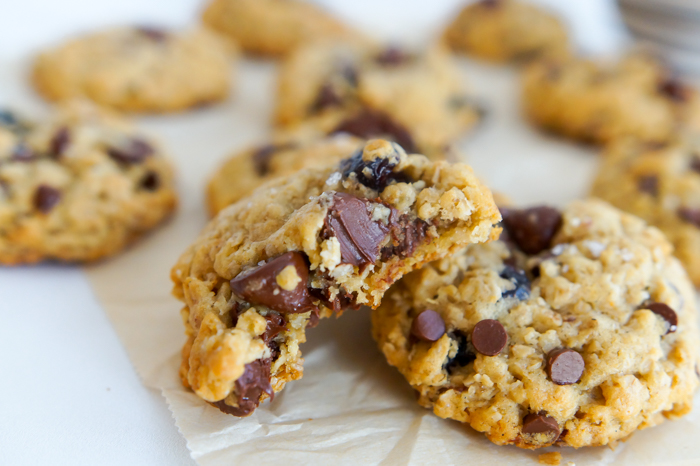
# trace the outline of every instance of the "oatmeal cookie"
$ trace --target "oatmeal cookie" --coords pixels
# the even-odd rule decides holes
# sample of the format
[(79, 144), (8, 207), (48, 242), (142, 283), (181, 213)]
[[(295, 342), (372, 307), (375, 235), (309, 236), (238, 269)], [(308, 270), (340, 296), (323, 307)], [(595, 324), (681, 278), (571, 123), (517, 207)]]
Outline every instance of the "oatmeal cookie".
[(78, 97), (86, 97), (99, 104), (120, 110), (138, 112), (171, 112), (204, 105), (225, 99), (229, 93), (232, 46), (214, 34), (205, 30), (176, 33), (149, 27), (131, 27), (114, 29), (77, 38), (54, 49), (43, 52), (36, 59), (33, 70), (33, 82), (37, 90), (47, 99), (57, 101)]
[(346, 132), (365, 138), (388, 136), (400, 144), (408, 152), (418, 152), (427, 155), (442, 151), (444, 147), (466, 132), (480, 120), (481, 112), (467, 92), (460, 76), (449, 54), (439, 47), (420, 53), (407, 51), (400, 48), (351, 44), (323, 43), (303, 47), (283, 62), (278, 78), (278, 94), (275, 119), (278, 126), (288, 128), (301, 124), (315, 126), (323, 133)]
[(569, 55), (569, 43), (566, 28), (560, 19), (536, 6), (514, 0), (482, 0), (471, 4), (463, 8), (445, 31), (444, 40), (454, 51), (496, 62), (523, 61), (542, 56), (553, 56)]
[(242, 417), (251, 413), (261, 401), (282, 390), (285, 384), (302, 376), (302, 361), (299, 345), (305, 341), (305, 328), (323, 316), (364, 305), (376, 308), (389, 286), (403, 275), (429, 261), (443, 257), (468, 244), (485, 241), (498, 232), (492, 226), (501, 219), (490, 192), (480, 184), (467, 165), (432, 162), (420, 155), (408, 155), (396, 144), (381, 139), (368, 142), (363, 151), (333, 166), (302, 170), (290, 176), (271, 181), (250, 196), (222, 210), (173, 268), (174, 295), (184, 303), (182, 314), (187, 336), (181, 367), (181, 380), (199, 396), (225, 412)]
[(91, 261), (115, 254), (138, 237), (160, 224), (175, 209), (176, 201), (172, 167), (157, 145), (119, 117), (83, 102), (65, 103), (49, 121), (32, 126), (21, 123), (9, 113), (0, 111), (0, 263), (7, 265), (38, 262), (47, 259), (73, 262)]
[(317, 6), (305, 1), (293, 0), (213, 0), (203, 13), (203, 20), (206, 25), (236, 41), (247, 52), (260, 55), (275, 56), (285, 55), (307, 42), (314, 42), (334, 38), (354, 39), (361, 36)]
[(689, 413), (698, 382), (697, 366), (700, 348), (694, 290), (665, 237), (655, 228), (598, 200), (576, 201), (562, 211), (547, 207), (502, 210), (504, 231), (499, 241), (471, 246), (450, 257), (438, 260), (404, 277), (385, 295), (382, 305), (372, 313), (373, 335), (390, 364), (397, 367), (418, 394), (420, 404), (439, 416), (467, 423), (494, 443), (532, 449), (554, 444), (577, 447), (613, 444), (637, 431)]
[(615, 63), (598, 63), (581, 59), (544, 59), (530, 65), (523, 74), (522, 97), (525, 113), (533, 123), (543, 128), (568, 137), (594, 143), (606, 143), (620, 137), (629, 136), (656, 142), (665, 141), (681, 128), (700, 129), (700, 99), (696, 90), (678, 80), (661, 64), (650, 57), (637, 54), (628, 56)]

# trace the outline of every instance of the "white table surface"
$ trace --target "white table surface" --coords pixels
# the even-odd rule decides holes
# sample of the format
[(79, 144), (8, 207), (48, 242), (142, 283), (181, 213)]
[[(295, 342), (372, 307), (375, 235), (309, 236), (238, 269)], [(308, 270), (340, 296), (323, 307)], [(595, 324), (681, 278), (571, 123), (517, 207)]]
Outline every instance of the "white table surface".
[[(140, 382), (121, 343), (102, 310), (80, 268), (66, 266), (45, 265), (0, 269), (0, 465), (62, 465), (100, 464), (159, 465), (194, 464), (160, 393), (146, 388)], [(91, 2), (76, 0), (4, 0), (0, 16), (0, 106), (18, 107), (30, 113), (40, 113), (47, 108), (23, 82), (27, 57), (38, 49), (69, 34), (103, 25), (135, 22), (185, 25), (193, 21), (201, 5), (195, 0), (103, 0)], [(451, 10), (462, 3), (456, 0), (325, 0), (327, 4), (355, 24), (386, 38), (419, 43), (439, 27)], [(604, 0), (550, 0), (544, 2), (566, 15), (577, 41), (589, 52), (605, 52), (620, 44), (624, 37), (611, 2)], [(485, 177), (499, 168), (484, 166)], [(172, 318), (180, 319), (175, 310)]]

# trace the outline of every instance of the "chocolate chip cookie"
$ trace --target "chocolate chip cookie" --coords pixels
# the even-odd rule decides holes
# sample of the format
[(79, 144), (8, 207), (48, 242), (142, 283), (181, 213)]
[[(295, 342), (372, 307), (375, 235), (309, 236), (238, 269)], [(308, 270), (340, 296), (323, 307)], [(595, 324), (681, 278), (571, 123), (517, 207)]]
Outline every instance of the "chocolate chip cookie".
[(316, 126), (324, 134), (344, 132), (365, 138), (380, 137), (395, 140), (408, 152), (429, 155), (441, 152), (444, 147), (466, 132), (479, 121), (481, 112), (467, 92), (460, 76), (449, 54), (439, 47), (419, 53), (399, 48), (352, 44), (320, 43), (301, 48), (283, 62), (278, 79), (278, 95), (275, 117), (277, 125), (288, 128), (300, 124)]
[(577, 447), (611, 444), (637, 431), (689, 413), (699, 383), (697, 369), (700, 347), (695, 296), (684, 269), (672, 255), (672, 247), (657, 229), (598, 200), (576, 201), (562, 211), (548, 207), (524, 209), (502, 209), (504, 231), (499, 241), (471, 246), (453, 256), (438, 260), (404, 277), (385, 295), (382, 305), (372, 313), (373, 334), (389, 363), (397, 368), (418, 393), (419, 403), (439, 416), (467, 423), (494, 443), (532, 449), (554, 444)]
[(536, 6), (514, 0), (483, 0), (470, 4), (463, 8), (447, 28), (444, 34), (445, 41), (454, 51), (496, 62), (523, 61), (546, 55), (567, 55), (569, 51), (569, 43), (566, 28), (560, 19)]
[(700, 99), (696, 90), (680, 81), (667, 69), (651, 57), (640, 55), (630, 55), (615, 63), (601, 63), (580, 59), (544, 59), (529, 66), (523, 74), (522, 96), (525, 113), (533, 123), (543, 128), (568, 137), (593, 143), (606, 143), (620, 137), (630, 136), (653, 142), (665, 141), (681, 128), (700, 129)]
[(377, 307), (389, 286), (403, 275), (429, 261), (443, 257), (468, 244), (487, 240), (499, 231), (492, 226), (501, 219), (490, 192), (480, 184), (467, 165), (432, 162), (420, 155), (408, 155), (396, 144), (381, 139), (366, 143), (364, 150), (332, 166), (304, 170), (268, 183), (246, 198), (220, 212), (173, 267), (174, 295), (184, 303), (182, 313), (188, 339), (183, 349), (181, 376), (185, 385), (191, 387), (197, 395), (229, 414), (248, 416), (261, 401), (282, 390), (286, 383), (302, 376), (302, 361), (299, 345), (305, 341), (305, 328), (317, 324), (318, 318), (362, 305)]
[(37, 262), (46, 259), (75, 262), (96, 260), (117, 253), (134, 240), (159, 224), (174, 210), (176, 203), (172, 168), (157, 145), (119, 117), (82, 102), (73, 102), (65, 105), (50, 120), (34, 125), (23, 123), (10, 113), (0, 111), (0, 264), (8, 265)]
[(694, 284), (700, 287), (700, 145), (693, 138), (680, 138), (664, 144), (650, 144), (630, 139), (618, 141), (606, 148), (591, 193), (630, 213), (637, 215), (663, 231), (674, 246), (675, 254), (685, 266)]
[(57, 101), (78, 97), (86, 97), (102, 105), (125, 111), (144, 112), (170, 112), (204, 105), (222, 100), (228, 96), (230, 84), (230, 63), (234, 47), (210, 32), (201, 30), (179, 33), (148, 27), (131, 27), (114, 29), (77, 38), (39, 55), (34, 63), (33, 82), (37, 90), (47, 99)]
[(271, 144), (251, 148), (235, 154), (220, 167), (210, 181), (207, 188), (207, 206), (212, 217), (222, 209), (246, 196), (264, 183), (279, 177), (290, 175), (302, 169), (332, 165), (350, 156), (364, 145), (365, 140), (345, 134), (338, 134), (333, 136), (308, 140), (303, 138), (286, 140), (282, 139)]
[(329, 38), (343, 38), (352, 39), (359, 35), (314, 4), (305, 1), (293, 0), (213, 0), (203, 13), (203, 20), (206, 25), (236, 41), (246, 51), (250, 53), (271, 56), (285, 55), (305, 43), (325, 40)]

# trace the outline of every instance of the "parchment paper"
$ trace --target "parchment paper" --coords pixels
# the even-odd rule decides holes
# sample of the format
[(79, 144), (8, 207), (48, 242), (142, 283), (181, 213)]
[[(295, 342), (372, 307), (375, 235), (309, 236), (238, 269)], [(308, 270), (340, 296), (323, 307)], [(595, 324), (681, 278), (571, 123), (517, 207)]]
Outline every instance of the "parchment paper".
[[(405, 464), (536, 465), (538, 454), (511, 447), (496, 447), (465, 425), (440, 419), (416, 404), (412, 391), (395, 369), (388, 366), (370, 338), (368, 311), (347, 312), (342, 318), (326, 320), (308, 334), (308, 342), (302, 346), (306, 361), (303, 380), (290, 383), (271, 403), (265, 402), (251, 417), (240, 419), (222, 414), (182, 388), (177, 373), (180, 346), (185, 341), (179, 315), (180, 303), (170, 296), (169, 268), (206, 222), (202, 198), (205, 181), (222, 157), (234, 148), (262, 141), (268, 125), (273, 90), (273, 64), (248, 62), (241, 65), (237, 96), (226, 104), (187, 115), (144, 119), (143, 124), (165, 140), (179, 167), (182, 199), (181, 211), (171, 223), (116, 259), (85, 269), (95, 291), (120, 336), (146, 386), (161, 389), (194, 458), (200, 465), (373, 464), (400, 465)], [(490, 186), (522, 204), (542, 202), (558, 205), (585, 194), (596, 163), (595, 150), (544, 136), (526, 126), (518, 113), (516, 72), (511, 69), (463, 63), (464, 71), (490, 112), (479, 134), (462, 142), (468, 161)], [(563, 464), (668, 465), (700, 465), (700, 409), (695, 409), (689, 417), (638, 433), (614, 451), (608, 448), (561, 449)]]

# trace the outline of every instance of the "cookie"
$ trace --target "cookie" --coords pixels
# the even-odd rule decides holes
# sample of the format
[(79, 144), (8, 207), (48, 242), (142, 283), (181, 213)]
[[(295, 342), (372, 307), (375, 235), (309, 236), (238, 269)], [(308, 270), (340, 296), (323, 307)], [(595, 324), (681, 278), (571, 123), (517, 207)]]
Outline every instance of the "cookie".
[(468, 5), (462, 9), (444, 32), (444, 40), (453, 51), (495, 62), (504, 62), (523, 61), (547, 55), (561, 56), (569, 54), (569, 42), (566, 28), (560, 19), (536, 6), (513, 0), (482, 0)]
[(117, 253), (137, 238), (158, 225), (174, 211), (176, 204), (172, 167), (157, 145), (121, 118), (83, 102), (65, 103), (50, 120), (31, 126), (21, 123), (9, 113), (0, 111), (0, 264), (9, 265), (32, 263), (44, 260), (79, 262), (97, 260)]
[(604, 64), (581, 59), (546, 59), (530, 65), (523, 74), (522, 97), (525, 114), (532, 122), (542, 128), (571, 138), (594, 143), (606, 143), (620, 137), (630, 136), (649, 141), (665, 141), (681, 128), (700, 129), (700, 99), (696, 90), (676, 79), (666, 68), (650, 57), (639, 55), (631, 55), (615, 63)]
[(213, 0), (204, 11), (203, 20), (206, 25), (236, 41), (246, 52), (268, 56), (278, 56), (285, 55), (307, 42), (314, 42), (334, 38), (344, 38), (351, 39), (359, 35), (326, 12), (314, 4), (296, 0)]
[(407, 152), (430, 155), (440, 151), (471, 128), (480, 120), (481, 112), (467, 93), (463, 81), (450, 56), (439, 47), (420, 53), (396, 48), (354, 44), (320, 43), (301, 48), (283, 62), (278, 78), (278, 88), (275, 121), (281, 127), (292, 128), (301, 124), (315, 126), (321, 133), (347, 132), (360, 137), (389, 137), (402, 145)]
[(576, 201), (562, 211), (547, 207), (502, 210), (504, 231), (500, 240), (481, 245), (471, 245), (458, 254), (434, 262), (404, 277), (387, 293), (381, 306), (372, 313), (373, 335), (390, 364), (397, 368), (417, 392), (419, 403), (441, 417), (466, 423), (496, 444), (532, 449), (554, 444), (577, 447), (613, 444), (636, 431), (689, 413), (698, 384), (697, 362), (700, 348), (694, 292), (686, 274), (661, 231), (598, 200)]
[(629, 139), (618, 141), (606, 148), (590, 194), (607, 201), (619, 208), (638, 216), (662, 230), (673, 245), (676, 255), (684, 265), (693, 283), (700, 288), (700, 141), (680, 137), (665, 144), (651, 144)]
[(180, 373), (184, 384), (192, 389), (197, 395), (227, 413), (239, 416), (249, 415), (261, 401), (282, 390), (287, 382), (302, 377), (302, 361), (299, 345), (305, 341), (305, 328), (317, 324), (318, 318), (362, 305), (377, 307), (388, 287), (405, 273), (471, 243), (485, 241), (498, 232), (493, 227), (501, 218), (489, 191), (481, 185), (467, 165), (432, 162), (420, 155), (407, 156), (400, 146), (384, 140), (372, 140), (359, 153), (333, 166), (302, 170), (290, 176), (271, 181), (245, 199), (220, 211), (171, 271), (175, 296), (184, 303), (182, 314), (187, 336)]
[(271, 144), (254, 147), (235, 154), (222, 165), (211, 179), (207, 188), (207, 207), (212, 217), (224, 208), (238, 201), (266, 182), (284, 176), (290, 175), (302, 169), (333, 165), (350, 156), (364, 145), (364, 140), (344, 134), (337, 135), (308, 141), (301, 139), (281, 140)]
[(37, 90), (47, 99), (57, 101), (78, 97), (86, 97), (99, 104), (124, 111), (143, 112), (171, 112), (204, 105), (223, 100), (227, 97), (231, 83), (230, 74), (231, 46), (211, 32), (200, 30), (183, 33), (175, 33), (159, 29), (134, 27), (109, 30), (77, 38), (39, 55), (35, 61), (33, 71), (33, 82)]

